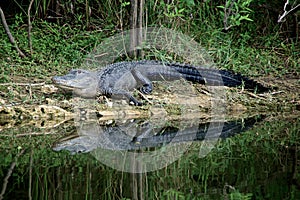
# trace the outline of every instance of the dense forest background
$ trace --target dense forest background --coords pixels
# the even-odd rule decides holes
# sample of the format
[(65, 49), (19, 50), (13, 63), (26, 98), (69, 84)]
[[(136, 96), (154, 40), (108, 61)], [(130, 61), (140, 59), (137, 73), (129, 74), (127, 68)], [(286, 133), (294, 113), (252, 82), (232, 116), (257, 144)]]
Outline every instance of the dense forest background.
[[(0, 58), (1, 62), (0, 73), (4, 82), (11, 79), (11, 74), (33, 75), (42, 77), (46, 74), (55, 71), (66, 71), (62, 66), (75, 65), (80, 62), (82, 57), (92, 50), (104, 38), (136, 26), (133, 23), (134, 19), (138, 21), (139, 26), (156, 26), (169, 28), (180, 31), (192, 37), (211, 53), (216, 62), (220, 67), (234, 70), (254, 76), (261, 75), (281, 75), (289, 73), (299, 73), (299, 14), (300, 2), (277, 0), (273, 1), (259, 0), (219, 0), (215, 1), (207, 0), (184, 0), (180, 1), (170, 0), (110, 0), (106, 1), (88, 0), (27, 0), (19, 1), (15, 0), (9, 1), (1, 0), (0, 4), (11, 34), (15, 41), (10, 40), (3, 27), (0, 32), (1, 38)], [(134, 10), (135, 5), (138, 9), (138, 16)], [(19, 54), (15, 48), (20, 48)]]
[[(299, 2), (293, 0), (292, 2), (279, 0), (272, 1), (260, 0), (219, 0), (215, 1), (207, 0), (198, 1), (190, 0), (184, 0), (180, 1), (172, 0), (150, 0), (141, 3), (145, 12), (143, 16), (144, 26), (158, 24), (166, 26), (170, 28), (182, 28), (183, 24), (192, 26), (204, 23), (214, 28), (218, 28), (231, 29), (231, 27), (242, 27), (234, 31), (249, 31), (257, 33), (259, 35), (266, 35), (274, 32), (274, 28), (284, 36), (293, 39), (297, 39), (299, 26), (297, 10), (299, 10)], [(130, 9), (132, 5), (140, 2), (137, 0), (111, 0), (102, 2), (95, 0), (30, 0), (19, 1), (15, 0), (9, 1), (1, 0), (0, 4), (6, 16), (11, 24), (15, 24), (18, 19), (23, 19), (25, 23), (29, 13), (32, 20), (44, 20), (48, 22), (53, 22), (62, 25), (67, 24), (87, 30), (92, 30), (102, 28), (112, 28), (113, 24), (115, 28), (124, 29), (128, 28), (131, 14)], [(287, 13), (286, 18), (280, 21), (285, 23), (278, 24), (279, 17), (283, 15), (285, 10), (293, 12)], [(248, 24), (247, 26), (241, 26), (241, 24)]]

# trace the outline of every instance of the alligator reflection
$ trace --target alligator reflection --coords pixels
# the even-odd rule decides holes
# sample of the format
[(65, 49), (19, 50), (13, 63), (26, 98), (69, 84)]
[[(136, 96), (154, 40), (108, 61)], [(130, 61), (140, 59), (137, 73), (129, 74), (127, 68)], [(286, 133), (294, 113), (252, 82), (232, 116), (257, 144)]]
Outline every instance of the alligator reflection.
[(160, 125), (154, 122), (145, 120), (129, 120), (124, 123), (117, 123), (115, 122), (108, 125), (101, 125), (97, 122), (81, 121), (77, 129), (78, 135), (70, 139), (70, 137), (63, 139), (53, 146), (53, 150), (57, 151), (66, 150), (72, 154), (81, 153), (87, 153), (99, 148), (111, 150), (145, 150), (149, 151), (153, 147), (159, 147), (173, 143), (179, 143), (199, 141), (221, 138), (224, 139), (243, 132), (251, 128), (257, 122), (263, 120), (264, 117), (259, 116), (249, 118), (223, 122), (207, 122), (199, 123), (199, 121), (190, 121), (186, 123), (189, 120), (174, 121), (169, 121)]

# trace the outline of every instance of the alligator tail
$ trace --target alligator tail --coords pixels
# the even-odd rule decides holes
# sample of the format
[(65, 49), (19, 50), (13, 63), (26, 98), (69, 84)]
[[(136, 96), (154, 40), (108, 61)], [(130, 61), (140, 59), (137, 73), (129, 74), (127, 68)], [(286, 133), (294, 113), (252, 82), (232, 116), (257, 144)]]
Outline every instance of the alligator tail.
[(194, 66), (183, 67), (179, 65), (178, 65), (176, 66), (175, 67), (177, 72), (179, 72), (186, 80), (212, 86), (222, 86), (235, 87), (242, 86), (246, 89), (252, 90), (260, 93), (268, 91), (269, 89), (256, 81), (236, 73), (226, 70), (222, 70), (200, 67), (192, 67)]
[(260, 93), (269, 91), (269, 88), (266, 87), (254, 80), (247, 77), (243, 76), (240, 74), (236, 74), (230, 71), (224, 70), (220, 70), (220, 72), (223, 82), (225, 86), (233, 87), (242, 86), (246, 89), (253, 90)]

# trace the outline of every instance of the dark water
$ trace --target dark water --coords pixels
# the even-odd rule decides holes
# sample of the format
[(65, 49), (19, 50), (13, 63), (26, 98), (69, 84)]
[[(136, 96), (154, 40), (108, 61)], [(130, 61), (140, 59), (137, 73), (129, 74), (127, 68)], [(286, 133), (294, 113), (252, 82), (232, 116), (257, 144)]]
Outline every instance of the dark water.
[[(220, 135), (207, 134), (201, 135), (202, 132), (220, 129), (220, 123), (210, 127), (211, 123), (187, 120), (183, 123), (165, 123), (158, 125), (153, 122), (134, 120), (125, 123), (103, 122), (100, 130), (92, 126), (71, 126), (63, 124), (56, 128), (60, 134), (37, 135), (27, 134), (39, 132), (50, 133), (50, 130), (43, 128), (24, 127), (1, 131), (0, 167), (0, 184), (1, 190), (0, 199), (300, 199), (300, 164), (298, 151), (300, 142), (299, 130), (300, 126), (298, 117), (282, 116), (268, 116), (234, 120), (223, 124)], [(83, 135), (83, 139), (76, 140), (72, 137), (61, 139), (68, 136), (74, 132)], [(104, 139), (99, 136), (99, 132), (107, 136), (104, 146), (100, 144)], [(72, 146), (72, 148), (56, 149), (60, 144)], [(116, 135), (122, 135), (117, 143)], [(24, 136), (17, 137), (21, 132)], [(141, 173), (131, 173), (127, 171), (139, 172)]]

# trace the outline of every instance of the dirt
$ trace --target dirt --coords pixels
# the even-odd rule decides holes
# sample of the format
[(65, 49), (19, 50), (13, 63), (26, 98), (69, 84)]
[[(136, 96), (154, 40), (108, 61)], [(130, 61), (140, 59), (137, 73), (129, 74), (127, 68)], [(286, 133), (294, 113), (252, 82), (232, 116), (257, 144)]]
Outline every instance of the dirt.
[[(103, 120), (119, 118), (164, 117), (173, 116), (174, 118), (182, 116), (200, 116), (204, 118), (209, 118), (213, 114), (222, 113), (230, 117), (238, 118), (255, 113), (288, 112), (296, 112), (300, 110), (300, 82), (299, 78), (290, 75), (285, 77), (277, 78), (271, 76), (260, 78), (258, 81), (269, 87), (273, 88), (269, 93), (257, 94), (238, 88), (221, 88), (226, 92), (226, 97), (220, 97), (213, 94), (207, 87), (196, 84), (192, 84), (186, 81), (177, 81), (165, 83), (154, 83), (154, 90), (152, 94), (145, 96), (135, 91), (137, 98), (144, 99), (145, 105), (140, 107), (135, 107), (130, 105), (124, 100), (119, 100), (115, 101), (107, 98), (100, 98), (97, 100), (86, 100), (79, 98), (73, 98), (72, 94), (65, 95), (65, 91), (61, 90), (50, 84), (40, 83), (42, 84), (25, 85), (20, 83), (28, 83), (32, 82), (23, 78), (11, 84), (0, 84), (0, 118), (2, 122), (0, 126), (0, 131), (4, 126), (9, 127), (21, 121), (30, 120), (50, 121), (55, 119), (58, 124), (62, 121), (72, 118), (81, 117), (85, 118), (94, 115)], [(56, 126), (52, 123), (46, 123), (50, 126)], [(221, 110), (222, 106), (225, 106), (225, 110)]]

